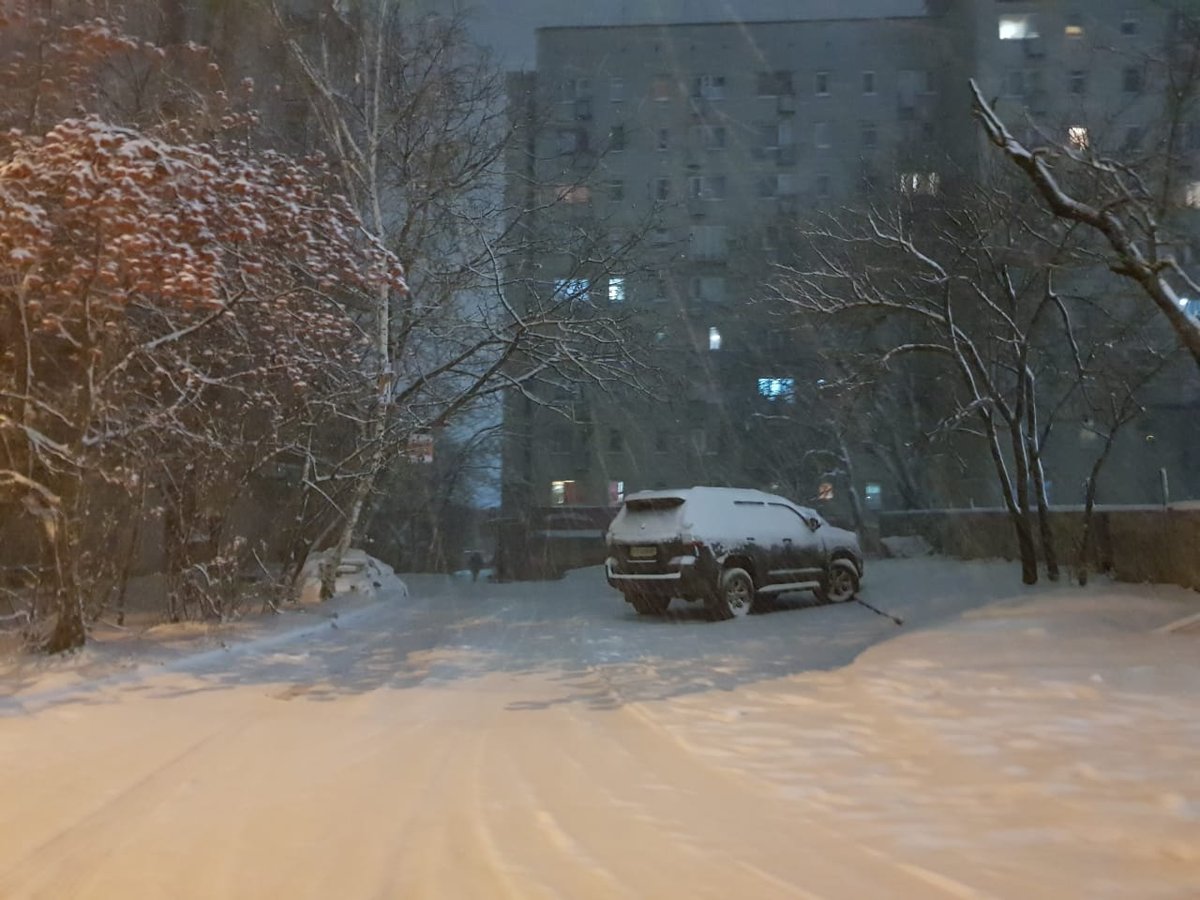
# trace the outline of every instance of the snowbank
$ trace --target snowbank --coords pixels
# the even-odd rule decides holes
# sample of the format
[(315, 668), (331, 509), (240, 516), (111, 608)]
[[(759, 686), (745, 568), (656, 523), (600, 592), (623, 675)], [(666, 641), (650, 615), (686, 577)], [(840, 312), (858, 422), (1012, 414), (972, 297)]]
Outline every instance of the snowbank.
[[(334, 594), (356, 594), (374, 597), (380, 591), (399, 591), (402, 597), (407, 596), (407, 588), (389, 565), (369, 555), (361, 549), (352, 548), (346, 552), (337, 570), (334, 587)], [(321, 602), (321, 567), (332, 558), (332, 549), (311, 553), (301, 570), (300, 587), (297, 598), (301, 604), (313, 604)]]

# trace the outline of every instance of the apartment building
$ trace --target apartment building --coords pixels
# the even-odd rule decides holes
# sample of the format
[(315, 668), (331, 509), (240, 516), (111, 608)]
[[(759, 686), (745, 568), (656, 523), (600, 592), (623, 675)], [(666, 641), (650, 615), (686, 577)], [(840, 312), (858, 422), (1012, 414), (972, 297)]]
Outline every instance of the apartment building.
[[(821, 383), (822, 373), (801, 339), (752, 311), (779, 224), (800, 214), (861, 204), (883, 191), (935, 196), (990, 162), (970, 113), (969, 79), (974, 78), (1016, 129), (1041, 128), (1076, 146), (1136, 147), (1159, 112), (1147, 56), (1165, 45), (1171, 13), (1150, 0), (931, 0), (924, 4), (878, 2), (852, 16), (831, 4), (796, 4), (813, 12), (789, 20), (546, 28), (537, 35), (537, 69), (518, 83), (532, 131), (521, 182), (547, 184), (577, 201), (579, 223), (609, 229), (634, 228), (652, 216), (645, 267), (595, 283), (575, 275), (560, 289), (586, 293), (592, 302), (636, 310), (663, 366), (686, 376), (668, 392), (646, 397), (623, 392), (581, 392), (574, 423), (522, 401), (507, 408), (506, 506), (605, 505), (631, 490), (696, 483), (732, 483), (785, 490), (801, 500), (821, 500), (833, 492), (830, 483), (794, 484), (782, 476), (804, 450), (764, 444), (752, 423), (790, 414), (797, 397)], [(943, 502), (986, 503), (989, 477), (966, 474), (945, 487)], [(867, 507), (900, 506), (883, 470), (858, 472)]]

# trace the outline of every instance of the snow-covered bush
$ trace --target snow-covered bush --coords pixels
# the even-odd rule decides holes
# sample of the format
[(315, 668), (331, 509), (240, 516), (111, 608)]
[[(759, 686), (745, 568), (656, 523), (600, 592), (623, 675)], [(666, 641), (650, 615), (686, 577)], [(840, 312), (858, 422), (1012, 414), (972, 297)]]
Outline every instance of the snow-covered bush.
[[(10, 130), (0, 138), (0, 502), (16, 502), (43, 531), (48, 567), (54, 574), (58, 621), (48, 646), (58, 651), (83, 643), (85, 607), (103, 604), (133, 554), (146, 505), (158, 499), (165, 517), (168, 576), (180, 589), (184, 572), (222, 560), (242, 549), (221, 525), (245, 480), (366, 390), (361, 363), (367, 353), (353, 311), (357, 299), (383, 286), (404, 288), (397, 261), (363, 235), (355, 212), (334, 190), (320, 165), (254, 149), (244, 136), (254, 117), (228, 113), (202, 134), (172, 118), (147, 128), (86, 113)], [(166, 58), (156, 47), (126, 36), (105, 20), (27, 25), (31, 41), (57, 26), (55, 51), (39, 61), (47, 107), (64, 94), (77, 102), (91, 95), (80, 84), (114, 54), (137, 54), (142, 61)], [(21, 95), (0, 99), (0, 120), (13, 122)], [(229, 104), (226, 95), (207, 105), (206, 110)], [(207, 559), (195, 556), (196, 545), (206, 545)]]

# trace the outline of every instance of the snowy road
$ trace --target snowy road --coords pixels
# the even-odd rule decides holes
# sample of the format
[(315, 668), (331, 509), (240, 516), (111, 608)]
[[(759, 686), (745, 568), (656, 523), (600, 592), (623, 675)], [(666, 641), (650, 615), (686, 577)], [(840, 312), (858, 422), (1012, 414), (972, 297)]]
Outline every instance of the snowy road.
[(767, 898), (1200, 898), (1200, 655), (1196, 635), (1152, 636), (1151, 627), (1184, 614), (1195, 593), (1122, 587), (1021, 591), (1012, 567), (913, 560), (874, 564), (866, 596), (908, 620), (903, 629), (855, 604), (805, 608), (799, 603), (739, 621), (711, 625), (685, 610), (662, 621), (638, 620), (591, 570), (552, 585), (486, 585), (412, 576), (410, 599), (392, 598), (306, 633), (174, 661), (160, 670), (112, 679), (90, 690), (0, 689), (0, 898)]

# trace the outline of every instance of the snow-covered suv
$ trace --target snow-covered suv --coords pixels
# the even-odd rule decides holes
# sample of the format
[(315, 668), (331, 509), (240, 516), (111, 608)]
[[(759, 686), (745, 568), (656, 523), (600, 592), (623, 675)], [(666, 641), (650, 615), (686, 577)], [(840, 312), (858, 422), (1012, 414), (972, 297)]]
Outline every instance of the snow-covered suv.
[(834, 603), (854, 598), (864, 571), (859, 541), (854, 533), (830, 525), (813, 510), (796, 505), (784, 498), (755, 490), (695, 486), (689, 489), (641, 492), (629, 495), (607, 532), (606, 578), (640, 614), (664, 613), (672, 597), (704, 602), (715, 618), (723, 619), (746, 614), (757, 597), (807, 589)]

